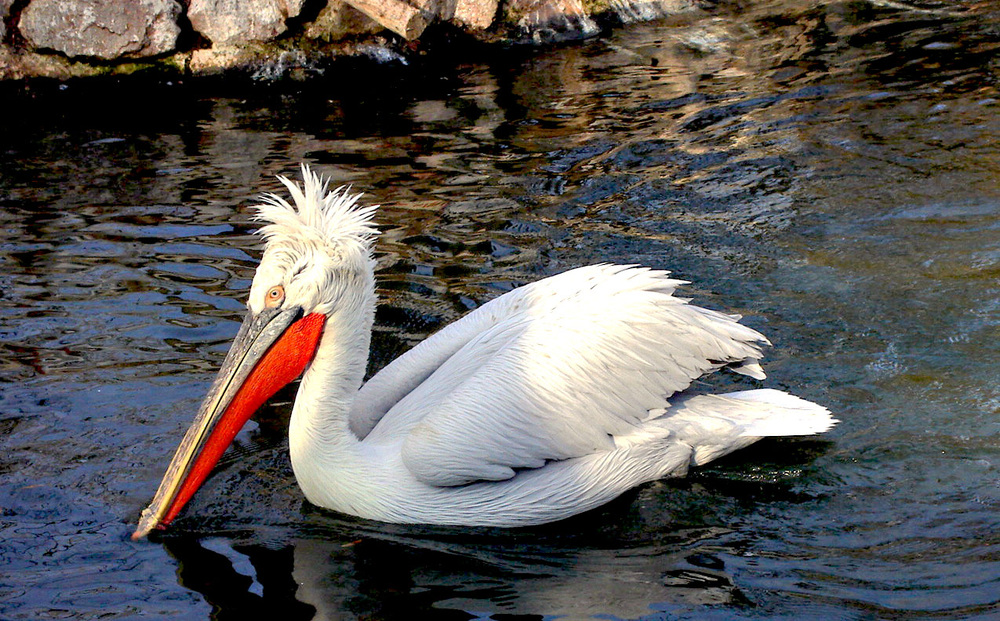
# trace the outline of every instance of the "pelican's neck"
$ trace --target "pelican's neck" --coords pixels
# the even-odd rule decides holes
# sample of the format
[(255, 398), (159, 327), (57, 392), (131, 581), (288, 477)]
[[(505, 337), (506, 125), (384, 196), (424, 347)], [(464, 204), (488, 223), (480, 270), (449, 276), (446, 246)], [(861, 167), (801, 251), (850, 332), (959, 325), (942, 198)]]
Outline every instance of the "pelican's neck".
[(330, 493), (331, 480), (338, 478), (343, 471), (357, 471), (360, 458), (359, 441), (350, 429), (349, 414), (366, 371), (376, 299), (373, 275), (368, 274), (351, 288), (350, 293), (339, 297), (327, 319), (319, 346), (311, 363), (305, 372), (295, 400), (289, 427), (290, 458), (297, 480), (310, 501), (319, 504), (320, 495)]

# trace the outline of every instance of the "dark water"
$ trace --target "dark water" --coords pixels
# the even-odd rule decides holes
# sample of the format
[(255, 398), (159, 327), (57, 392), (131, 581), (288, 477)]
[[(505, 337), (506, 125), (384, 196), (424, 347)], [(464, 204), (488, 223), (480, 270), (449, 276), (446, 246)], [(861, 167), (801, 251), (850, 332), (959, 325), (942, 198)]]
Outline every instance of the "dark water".
[[(0, 618), (366, 618), (693, 618), (896, 619), (1000, 617), (1000, 100), (1000, 12), (992, 4), (963, 2), (727, 2), (667, 23), (632, 26), (599, 39), (557, 49), (503, 52), (498, 58), (442, 67), (362, 68), (295, 86), (160, 85), (152, 90), (71, 88), (11, 99), (0, 139)], [(739, 313), (772, 339), (766, 386), (788, 389), (832, 408), (843, 423), (821, 439), (766, 441), (683, 479), (649, 485), (596, 512), (551, 527), (509, 531), (384, 526), (323, 512), (304, 503), (287, 463), (285, 433), (291, 391), (260, 413), (167, 537), (135, 543), (127, 539), (235, 332), (258, 251), (248, 204), (302, 161), (382, 202), (376, 368), (445, 323), (518, 284), (599, 260), (672, 268), (698, 303)]]

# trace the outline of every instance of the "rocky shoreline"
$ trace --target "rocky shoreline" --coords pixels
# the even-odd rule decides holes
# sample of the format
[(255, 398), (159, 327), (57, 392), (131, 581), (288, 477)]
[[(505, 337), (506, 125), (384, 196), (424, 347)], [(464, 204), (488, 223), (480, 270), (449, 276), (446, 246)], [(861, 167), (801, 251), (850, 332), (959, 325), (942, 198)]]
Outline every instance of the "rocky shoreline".
[(406, 61), (408, 55), (418, 52), (429, 33), (447, 31), (484, 44), (539, 43), (588, 37), (600, 32), (599, 23), (645, 21), (697, 10), (697, 0), (123, 0), (0, 0), (0, 81), (42, 77), (59, 79), (156, 71), (179, 77), (241, 73), (257, 79), (293, 78), (319, 70), (325, 62), (342, 57), (366, 56), (381, 61)]

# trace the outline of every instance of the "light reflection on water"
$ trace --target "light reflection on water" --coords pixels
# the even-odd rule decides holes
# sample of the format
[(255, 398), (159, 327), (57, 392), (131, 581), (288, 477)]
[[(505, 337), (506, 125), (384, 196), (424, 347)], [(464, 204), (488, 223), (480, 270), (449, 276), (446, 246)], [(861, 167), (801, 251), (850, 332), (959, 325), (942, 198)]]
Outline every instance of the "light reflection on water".
[[(922, 3), (907, 9), (861, 3), (775, 3), (727, 4), (670, 23), (633, 26), (601, 40), (458, 67), (347, 72), (317, 84), (217, 92), (161, 87), (154, 95), (59, 92), (14, 100), (23, 124), (0, 128), (0, 264), (0, 542), (0, 614), (5, 617), (137, 615), (225, 616), (270, 611), (297, 618), (388, 618), (418, 612), (463, 619), (481, 613), (695, 617), (835, 618), (991, 616), (998, 605), (998, 325), (1000, 321), (1000, 132), (995, 71), (997, 18), (986, 4)], [(606, 260), (674, 269), (698, 303), (743, 314), (776, 343), (768, 357), (769, 383), (830, 406), (844, 423), (821, 440), (769, 440), (682, 480), (649, 485), (592, 514), (550, 527), (512, 532), (386, 526), (335, 516), (304, 505), (287, 465), (284, 438), (290, 391), (258, 416), (168, 538), (134, 545), (126, 539), (235, 331), (258, 249), (248, 205), (259, 192), (280, 190), (274, 174), (294, 175), (301, 160), (383, 204), (378, 274), (381, 298), (371, 367), (377, 368), (436, 329), (505, 290), (570, 267)]]

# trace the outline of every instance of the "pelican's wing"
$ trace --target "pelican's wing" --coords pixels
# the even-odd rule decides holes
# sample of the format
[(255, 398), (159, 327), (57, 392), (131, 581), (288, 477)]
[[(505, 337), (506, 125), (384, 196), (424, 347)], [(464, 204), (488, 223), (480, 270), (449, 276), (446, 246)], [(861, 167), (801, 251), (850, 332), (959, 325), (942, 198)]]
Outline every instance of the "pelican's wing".
[(420, 480), (432, 485), (460, 485), (479, 480), (501, 480), (513, 477), (516, 469), (541, 467), (546, 461), (566, 459), (614, 448), (614, 435), (627, 435), (649, 416), (650, 410), (666, 407), (666, 397), (687, 387), (696, 378), (723, 365), (747, 362), (746, 372), (754, 374), (764, 337), (727, 315), (692, 306), (671, 294), (680, 282), (668, 278), (666, 272), (616, 266), (596, 266), (575, 270), (525, 286), (492, 302), (432, 338), (394, 369), (389, 365), (385, 382), (396, 381), (394, 390), (371, 388), (371, 395), (386, 400), (399, 397), (367, 437), (373, 442), (402, 441), (402, 462)]

